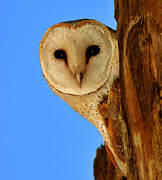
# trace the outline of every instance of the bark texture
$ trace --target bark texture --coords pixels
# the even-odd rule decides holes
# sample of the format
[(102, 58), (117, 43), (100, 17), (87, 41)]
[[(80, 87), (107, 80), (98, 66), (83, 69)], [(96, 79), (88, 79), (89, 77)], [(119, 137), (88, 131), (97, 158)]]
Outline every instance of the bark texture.
[(107, 154), (107, 152), (105, 146), (101, 146), (101, 147), (97, 149), (97, 153), (96, 158), (94, 161), (94, 176), (95, 180), (124, 180), (124, 178), (121, 172), (117, 169), (115, 167), (110, 159)]
[[(115, 18), (117, 22), (117, 34), (119, 45), (120, 67), (121, 95), (122, 106), (126, 123), (128, 128), (130, 144), (128, 148), (130, 150), (129, 154), (131, 154), (130, 158), (128, 161), (128, 174), (127, 179), (154, 180), (158, 180), (162, 179), (162, 0), (115, 0)], [(107, 177), (106, 179), (116, 179)], [(100, 156), (95, 159), (100, 159)]]

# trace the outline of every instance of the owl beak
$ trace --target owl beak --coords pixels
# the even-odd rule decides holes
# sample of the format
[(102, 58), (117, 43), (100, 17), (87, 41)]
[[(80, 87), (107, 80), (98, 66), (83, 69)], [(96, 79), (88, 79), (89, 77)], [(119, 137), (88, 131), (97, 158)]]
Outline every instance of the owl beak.
[(76, 75), (76, 79), (77, 83), (79, 86), (80, 88), (81, 86), (81, 85), (83, 78), (83, 73), (77, 73)]

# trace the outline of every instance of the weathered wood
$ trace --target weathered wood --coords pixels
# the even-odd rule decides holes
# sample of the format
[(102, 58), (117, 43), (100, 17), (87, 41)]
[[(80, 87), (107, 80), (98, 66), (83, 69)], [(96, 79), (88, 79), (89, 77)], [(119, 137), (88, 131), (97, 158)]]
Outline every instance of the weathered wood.
[[(119, 45), (120, 68), (121, 98), (124, 117), (126, 122), (129, 134), (129, 139), (130, 143), (128, 148), (129, 150), (130, 158), (128, 161), (128, 174), (127, 179), (154, 180), (158, 179), (158, 180), (162, 179), (162, 0), (115, 0), (115, 17), (117, 21), (117, 34)], [(103, 164), (109, 173), (113, 172), (113, 178), (109, 176), (104, 176), (100, 175), (105, 171), (97, 172), (100, 176), (95, 175), (95, 179), (98, 180), (98, 177), (106, 177), (99, 179), (115, 179), (115, 177), (119, 172), (107, 167), (103, 160)], [(100, 154), (98, 153), (95, 162), (95, 168), (98, 164), (102, 164), (99, 159), (106, 155)]]
[[(119, 42), (120, 64), (120, 68), (121, 88), (123, 109), (130, 134), (130, 141), (132, 144), (132, 150), (135, 155), (134, 167), (136, 167), (135, 174), (138, 179), (162, 179), (162, 126), (161, 107), (162, 95), (161, 96), (162, 89), (162, 20), (162, 2), (159, 0), (140, 0), (142, 1), (128, 0), (123, 1), (115, 0), (115, 17), (117, 21), (117, 33)], [(130, 168), (130, 174), (132, 172)]]
[(110, 159), (107, 155), (107, 152), (105, 146), (101, 146), (101, 147), (97, 149), (97, 153), (96, 158), (94, 161), (94, 176), (95, 180), (123, 180), (124, 176), (123, 178), (121, 171), (115, 168), (115, 167)]

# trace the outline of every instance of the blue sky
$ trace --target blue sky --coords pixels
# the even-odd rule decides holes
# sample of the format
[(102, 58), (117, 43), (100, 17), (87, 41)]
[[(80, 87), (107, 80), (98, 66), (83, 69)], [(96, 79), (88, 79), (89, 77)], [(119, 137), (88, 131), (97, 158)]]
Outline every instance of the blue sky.
[(0, 83), (0, 141), (0, 180), (93, 180), (93, 162), (96, 155), (96, 150), (103, 142), (102, 138), (96, 128), (73, 110), (63, 101), (58, 97), (52, 93), (42, 75), (39, 59), (39, 49), (40, 41), (45, 31), (52, 25), (64, 21), (84, 18), (95, 19), (115, 29), (116, 25), (114, 18), (114, 9), (113, 0), (104, 0), (100, 1), (88, 0), (33, 0), (8, 0), (1, 1), (0, 12)]

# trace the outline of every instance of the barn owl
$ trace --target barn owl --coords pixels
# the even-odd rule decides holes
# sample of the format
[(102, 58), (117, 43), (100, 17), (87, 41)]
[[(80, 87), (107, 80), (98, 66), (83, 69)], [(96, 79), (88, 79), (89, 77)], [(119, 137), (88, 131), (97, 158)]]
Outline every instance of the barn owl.
[(118, 44), (114, 30), (95, 20), (90, 20), (84, 19), (82, 20), (70, 21), (57, 24), (49, 28), (42, 38), (40, 46), (40, 60), (44, 78), (45, 78), (49, 86), (53, 91), (57, 95), (67, 102), (71, 107), (94, 125), (99, 131), (103, 137), (107, 151), (114, 165), (120, 169), (126, 177), (127, 172), (126, 153), (126, 145), (127, 139), (123, 135), (123, 131), (127, 132), (125, 124), (121, 117), (120, 94), (119, 71), (119, 59)]

